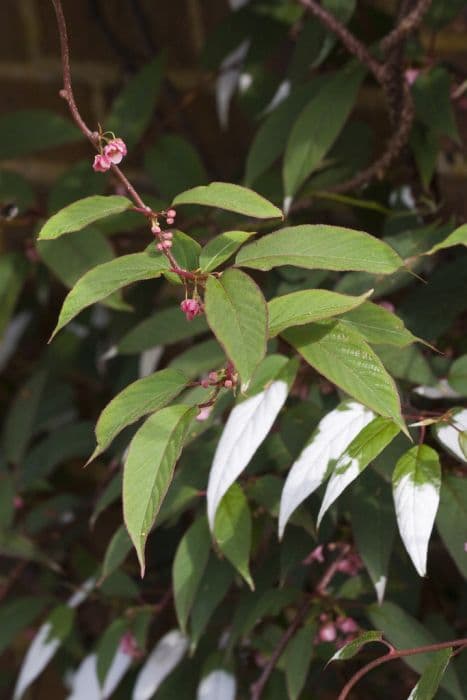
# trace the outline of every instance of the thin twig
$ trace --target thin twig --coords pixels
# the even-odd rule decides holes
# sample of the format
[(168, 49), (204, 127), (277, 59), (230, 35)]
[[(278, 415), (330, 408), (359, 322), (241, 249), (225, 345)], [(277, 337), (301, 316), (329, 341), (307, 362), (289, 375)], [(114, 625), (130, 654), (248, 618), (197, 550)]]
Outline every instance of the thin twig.
[(459, 647), (456, 652), (467, 648), (467, 639), (458, 639), (445, 642), (402, 650), (394, 650), (370, 662), (356, 673), (354, 675), (345, 686), (336, 700), (347, 700), (351, 691), (358, 682), (368, 673), (375, 668), (388, 662), (393, 660), (425, 653), (434, 652), (453, 647)]
[(397, 25), (381, 42), (381, 49), (386, 53), (390, 51), (396, 46), (401, 43), (412, 33), (419, 27), (433, 0), (418, 0), (416, 5)]
[(284, 633), (279, 641), (261, 675), (257, 681), (251, 687), (251, 700), (260, 700), (266, 685), (283, 652), (302, 624), (315, 598), (326, 595), (326, 590), (338, 570), (340, 564), (350, 551), (350, 545), (344, 546), (339, 554), (327, 568), (324, 574), (316, 586), (313, 595), (305, 599), (300, 606), (291, 624)]

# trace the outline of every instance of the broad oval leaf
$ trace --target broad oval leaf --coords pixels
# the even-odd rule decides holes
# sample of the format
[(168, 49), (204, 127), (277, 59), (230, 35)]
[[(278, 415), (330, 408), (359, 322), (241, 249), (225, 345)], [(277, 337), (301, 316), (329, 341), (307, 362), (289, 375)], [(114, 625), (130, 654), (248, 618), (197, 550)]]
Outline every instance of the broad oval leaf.
[(393, 475), (393, 490), (396, 514), (399, 529), (403, 543), (416, 569), (420, 576), (425, 576), (426, 572), (428, 545), (439, 504), (441, 481), (441, 469), (438, 454), (431, 448), (426, 445), (418, 445), (407, 452), (398, 460)]
[(467, 463), (467, 458), (461, 444), (462, 435), (467, 429), (467, 409), (457, 408), (452, 412), (449, 424), (443, 423), (439, 423), (433, 427), (434, 433), (439, 443), (450, 453), (462, 463)]
[(156, 411), (164, 407), (184, 389), (187, 383), (185, 375), (175, 369), (164, 369), (134, 382), (114, 397), (110, 403), (106, 406), (100, 415), (95, 428), (97, 446), (88, 462), (92, 460), (106, 449), (117, 435), (126, 427), (145, 415)]
[(284, 218), (281, 210), (266, 199), (252, 190), (238, 185), (221, 182), (213, 182), (208, 185), (195, 187), (176, 196), (172, 202), (173, 206), (185, 204), (194, 204), (219, 208), (259, 219)]
[(407, 700), (432, 700), (436, 695), (443, 677), (453, 653), (453, 648), (448, 648), (439, 651), (432, 654), (432, 659), (430, 663), (424, 671), (419, 681), (410, 694)]
[(183, 658), (188, 648), (188, 639), (178, 630), (174, 629), (162, 637), (158, 642), (145, 662), (138, 675), (133, 691), (132, 700), (150, 700), (165, 678), (170, 674)]
[(125, 523), (129, 534), (137, 553), (143, 576), (145, 569), (144, 547), (148, 536), (172, 479), (175, 466), (191, 423), (197, 412), (196, 408), (183, 405), (174, 405), (162, 409), (148, 418), (135, 435), (130, 444), (124, 468), (123, 487), (123, 506)]
[(213, 332), (241, 377), (242, 389), (246, 389), (254, 371), (266, 353), (267, 333), (267, 309), (265, 300), (259, 288), (251, 278), (240, 270), (229, 269), (218, 279), (209, 276), (206, 286), (205, 305), (207, 320)]
[(279, 537), (282, 538), (286, 524), (297, 507), (324, 482), (340, 455), (365, 426), (373, 420), (374, 413), (361, 404), (351, 400), (346, 400), (322, 419), (305, 447), (290, 469), (282, 492), (279, 516)]
[(292, 377), (290, 373), (293, 364), (289, 362), (266, 389), (238, 404), (232, 411), (227, 421), (218, 444), (210, 472), (207, 491), (207, 509), (210, 528), (214, 531), (215, 516), (220, 502), (227, 491), (237, 478), (247, 466), (258, 448), (269, 432), (278, 414), (285, 402), (295, 373), (295, 366)]
[(251, 515), (247, 500), (240, 486), (234, 482), (224, 496), (217, 509), (213, 535), (221, 551), (238, 571), (248, 584), (253, 591), (254, 585), (249, 568), (249, 559), (252, 541), (252, 528)]
[(407, 429), (401, 416), (400, 400), (394, 381), (384, 367), (381, 361), (359, 333), (337, 320), (313, 323), (306, 327), (299, 327), (287, 330), (283, 336), (304, 358), (307, 362), (330, 381), (340, 387), (351, 396), (382, 416), (392, 418), (405, 433)]
[(340, 294), (332, 291), (319, 289), (298, 291), (273, 298), (268, 304), (269, 328), (269, 335), (273, 337), (291, 326), (304, 325), (316, 321), (339, 315), (361, 305), (371, 295), (372, 290), (360, 296), (352, 296)]
[(364, 71), (359, 67), (356, 71), (354, 63), (351, 68), (340, 71), (326, 81), (316, 95), (315, 94), (299, 115), (291, 131), (286, 147), (284, 158), (283, 177), (286, 196), (293, 197), (306, 179), (320, 164), (325, 155), (337, 138), (345, 123), (354, 105), (360, 85), (364, 76)]
[(227, 260), (250, 238), (255, 235), (255, 232), (233, 231), (228, 231), (217, 236), (206, 244), (200, 252), (199, 263), (201, 271), (205, 272), (210, 272), (214, 270)]
[(204, 515), (195, 520), (180, 541), (174, 559), (172, 571), (174, 603), (178, 621), (182, 632), (186, 631), (187, 621), (203, 576), (204, 571), (207, 566), (211, 544), (208, 525)]
[(402, 320), (394, 313), (378, 305), (368, 301), (345, 314), (340, 320), (345, 324), (347, 324), (356, 330), (366, 339), (368, 343), (377, 345), (382, 344), (393, 345), (399, 347), (403, 347), (419, 340), (405, 326)]
[(382, 641), (383, 633), (380, 631), (371, 631), (364, 632), (351, 641), (347, 643), (336, 652), (329, 661), (329, 663), (340, 660), (347, 660), (352, 658), (357, 654), (358, 654), (362, 647), (367, 644)]
[(381, 453), (401, 430), (390, 418), (375, 417), (373, 421), (364, 427), (361, 432), (357, 435), (339, 458), (328, 483), (318, 517), (318, 526), (325, 513), (352, 481), (354, 481), (373, 459)]
[(204, 677), (199, 686), (197, 692), (196, 700), (235, 700), (236, 692), (236, 681), (233, 675), (223, 670), (214, 670)]
[(126, 197), (115, 195), (107, 196), (95, 195), (74, 202), (53, 215), (44, 225), (40, 231), (38, 237), (39, 240), (47, 240), (54, 239), (65, 234), (83, 229), (93, 223), (109, 216), (122, 213), (132, 206), (132, 202)]
[(147, 252), (143, 252), (122, 256), (94, 268), (81, 277), (67, 296), (64, 301), (56, 327), (53, 332), (51, 339), (71, 320), (85, 308), (107, 297), (117, 290), (134, 282), (158, 277), (169, 267), (166, 259), (161, 256), (152, 255)]
[(403, 260), (388, 244), (366, 233), (348, 228), (319, 224), (288, 227), (267, 235), (241, 249), (236, 258), (236, 265), (267, 271), (279, 266), (292, 265), (300, 268), (345, 271), (363, 271), (379, 274), (391, 274), (403, 266)]

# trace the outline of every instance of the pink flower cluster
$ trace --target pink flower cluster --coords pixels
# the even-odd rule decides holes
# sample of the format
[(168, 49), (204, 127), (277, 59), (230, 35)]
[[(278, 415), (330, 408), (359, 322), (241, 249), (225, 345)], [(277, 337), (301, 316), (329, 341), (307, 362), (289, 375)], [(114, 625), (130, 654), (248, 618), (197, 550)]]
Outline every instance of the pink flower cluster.
[(95, 172), (105, 172), (109, 170), (113, 164), (118, 165), (127, 154), (127, 147), (124, 141), (120, 138), (114, 138), (107, 143), (107, 144), (104, 148), (102, 153), (97, 154), (94, 159), (93, 168)]
[(139, 659), (143, 655), (141, 650), (133, 634), (128, 630), (121, 639), (120, 644), (120, 649), (123, 654), (125, 654), (133, 659)]
[(181, 310), (185, 315), (187, 320), (191, 321), (197, 316), (202, 314), (204, 309), (202, 303), (197, 299), (193, 298), (183, 300), (180, 305)]
[[(151, 227), (151, 231), (159, 240), (156, 246), (159, 252), (169, 251), (172, 246), (173, 233), (169, 231), (162, 231), (161, 227), (157, 219), (154, 219)], [(167, 224), (171, 225), (175, 222), (176, 213), (175, 209), (169, 209), (165, 214)]]
[(319, 618), (320, 622), (320, 627), (315, 640), (316, 643), (335, 643), (336, 647), (340, 648), (356, 637), (359, 631), (359, 624), (351, 617), (340, 616), (333, 620), (328, 613), (322, 613)]

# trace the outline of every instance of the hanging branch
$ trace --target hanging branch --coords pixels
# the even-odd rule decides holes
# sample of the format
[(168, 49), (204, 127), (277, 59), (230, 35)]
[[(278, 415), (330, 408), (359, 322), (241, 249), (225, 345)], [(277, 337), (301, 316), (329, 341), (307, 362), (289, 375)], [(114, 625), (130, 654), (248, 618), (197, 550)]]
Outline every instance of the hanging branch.
[(381, 42), (381, 49), (386, 53), (402, 42), (419, 27), (423, 19), (431, 4), (432, 0), (418, 0), (416, 6), (410, 11), (406, 15), (397, 25)]

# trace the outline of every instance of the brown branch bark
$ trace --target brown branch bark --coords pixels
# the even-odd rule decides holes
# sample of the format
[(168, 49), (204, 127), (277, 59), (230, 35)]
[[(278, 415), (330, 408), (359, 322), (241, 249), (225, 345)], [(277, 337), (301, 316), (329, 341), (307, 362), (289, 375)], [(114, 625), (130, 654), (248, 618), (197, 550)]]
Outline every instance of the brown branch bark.
[(340, 563), (346, 557), (350, 550), (350, 545), (346, 545), (341, 551), (338, 556), (327, 568), (324, 574), (315, 588), (313, 595), (303, 601), (298, 610), (295, 617), (290, 625), (284, 633), (279, 641), (262, 673), (259, 678), (251, 687), (251, 700), (260, 700), (261, 696), (272, 673), (289, 642), (296, 633), (302, 624), (315, 598), (326, 595), (326, 590), (332, 579), (337, 572)]
[(337, 700), (347, 700), (351, 691), (358, 682), (373, 669), (390, 661), (424, 653), (434, 652), (453, 647), (453, 649), (457, 647), (456, 653), (467, 648), (467, 639), (458, 639), (445, 642), (397, 651), (393, 650), (379, 658), (374, 660), (366, 665), (355, 674), (345, 686), (339, 695)]
[(423, 19), (431, 4), (432, 0), (418, 0), (416, 6), (410, 11), (399, 21), (397, 25), (381, 42), (381, 49), (386, 53), (390, 51), (396, 46), (402, 42), (419, 27)]

